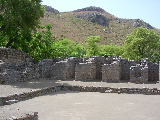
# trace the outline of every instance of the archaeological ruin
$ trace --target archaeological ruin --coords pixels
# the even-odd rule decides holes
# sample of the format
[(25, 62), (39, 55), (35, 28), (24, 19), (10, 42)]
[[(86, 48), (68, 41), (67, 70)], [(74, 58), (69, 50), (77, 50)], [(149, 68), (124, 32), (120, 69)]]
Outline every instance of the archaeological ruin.
[(114, 82), (125, 82), (142, 83), (146, 83), (150, 81), (159, 81), (159, 65), (155, 63), (148, 61), (148, 59), (143, 59), (140, 61), (135, 61), (129, 60), (119, 57), (108, 57), (106, 58), (101, 56), (97, 57), (93, 56), (94, 57), (83, 58), (73, 57), (67, 58), (45, 59), (38, 62), (36, 62), (29, 56), (24, 52), (20, 50), (15, 50), (13, 49), (0, 47), (0, 83), (5, 83), (20, 82), (29, 80), (34, 79), (38, 79), (40, 78), (45, 79), (66, 80), (87, 81), (91, 81)]

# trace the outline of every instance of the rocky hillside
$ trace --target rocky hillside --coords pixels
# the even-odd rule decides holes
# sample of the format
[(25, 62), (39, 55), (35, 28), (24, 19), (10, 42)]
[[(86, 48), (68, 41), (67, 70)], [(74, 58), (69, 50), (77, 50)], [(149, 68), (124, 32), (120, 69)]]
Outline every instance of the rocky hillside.
[(50, 6), (44, 5), (45, 8), (47, 12), (58, 14), (59, 14), (59, 11), (55, 9)]
[(124, 19), (116, 17), (102, 9), (103, 8), (95, 7), (91, 6), (91, 7), (84, 8), (76, 10), (69, 12), (64, 12), (62, 13), (55, 9), (50, 7), (46, 7), (46, 10), (45, 17), (40, 20), (43, 25), (47, 24), (51, 24), (54, 26), (53, 27), (52, 31), (56, 38), (64, 38), (72, 40), (76, 42), (83, 43), (84, 43), (88, 36), (101, 36), (101, 44), (115, 44), (122, 45), (127, 34), (131, 33), (135, 28), (140, 27), (145, 27), (149, 29), (153, 29), (158, 32), (160, 32), (160, 30), (153, 27), (147, 23), (142, 20), (138, 19)]

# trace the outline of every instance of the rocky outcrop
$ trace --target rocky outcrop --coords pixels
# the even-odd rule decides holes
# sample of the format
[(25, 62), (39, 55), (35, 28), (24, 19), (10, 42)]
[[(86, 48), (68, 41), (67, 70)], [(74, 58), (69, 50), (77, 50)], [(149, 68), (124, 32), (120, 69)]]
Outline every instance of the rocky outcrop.
[(132, 25), (135, 27), (144, 27), (149, 29), (153, 29), (153, 27), (149, 24), (145, 22), (144, 21), (139, 19), (135, 19), (134, 21), (133, 19)]
[(55, 9), (50, 6), (44, 5), (45, 8), (47, 12), (56, 13), (54, 14), (59, 14), (59, 11)]
[(109, 21), (106, 16), (105, 16), (101, 13), (94, 12), (90, 13), (81, 13), (75, 16), (78, 18), (81, 18), (88, 21), (98, 24), (102, 25), (103, 26), (108, 26), (108, 23)]
[(103, 12), (107, 12), (105, 10), (99, 7), (91, 6), (89, 7), (88, 7), (80, 9), (75, 10), (72, 12), (76, 12), (87, 11), (92, 11)]

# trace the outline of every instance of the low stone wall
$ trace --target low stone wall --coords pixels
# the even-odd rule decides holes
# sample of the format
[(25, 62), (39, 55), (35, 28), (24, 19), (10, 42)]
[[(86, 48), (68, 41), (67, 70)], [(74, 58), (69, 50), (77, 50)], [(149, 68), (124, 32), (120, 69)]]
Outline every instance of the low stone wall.
[(82, 92), (93, 92), (110, 93), (116, 93), (121, 94), (119, 93), (133, 94), (137, 94), (154, 95), (160, 95), (160, 89), (154, 88), (130, 88), (124, 87), (120, 88), (104, 87), (85, 86), (69, 86), (61, 85), (59, 86), (54, 86), (38, 90), (34, 91), (26, 92), (18, 94), (16, 94), (4, 97), (0, 97), (0, 106), (13, 104), (14, 103), (24, 100), (30, 99), (36, 97), (41, 96), (45, 94), (49, 94), (61, 90), (67, 91), (68, 90)]
[[(25, 100), (40, 96), (46, 94), (47, 94), (58, 91), (62, 90), (65, 91), (71, 90), (70, 91), (87, 92), (92, 92), (109, 93), (113, 93), (124, 94), (122, 93), (129, 94), (136, 94), (153, 95), (160, 95), (160, 89), (154, 88), (130, 88), (124, 87), (120, 88), (104, 87), (85, 86), (67, 86), (61, 85), (59, 86), (55, 86), (34, 91), (22, 93), (20, 94), (16, 94), (9, 96), (4, 97), (0, 97), (0, 106), (5, 105), (9, 105), (22, 100)], [(20, 118), (13, 117), (8, 120), (38, 120), (38, 112), (33, 112), (35, 113), (27, 114)]]
[(129, 94), (138, 94), (153, 95), (160, 95), (160, 89), (154, 88), (131, 88), (123, 87), (119, 88), (105, 87), (98, 87), (90, 86), (92, 87), (84, 86), (59, 86), (60, 90), (69, 90), (83, 92), (94, 92), (109, 93), (116, 93), (120, 94), (124, 93)]
[(8, 105), (19, 102), (20, 101), (29, 99), (40, 96), (46, 94), (50, 93), (55, 92), (58, 90), (58, 86), (54, 86), (52, 87), (46, 88), (38, 90), (27, 92), (22, 93), (18, 94), (11, 95), (4, 97), (0, 97), (0, 106), (7, 105)]
[(31, 113), (27, 113), (21, 117), (19, 118), (13, 116), (12, 118), (9, 118), (9, 120), (38, 120), (38, 112), (35, 112)]

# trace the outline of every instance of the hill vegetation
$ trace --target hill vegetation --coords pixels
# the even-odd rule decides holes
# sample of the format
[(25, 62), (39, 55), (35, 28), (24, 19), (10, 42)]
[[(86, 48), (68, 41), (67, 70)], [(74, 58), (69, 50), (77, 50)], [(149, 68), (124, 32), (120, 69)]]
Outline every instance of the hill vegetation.
[[(78, 57), (101, 56), (121, 56), (128, 59), (139, 60), (146, 57), (150, 60), (154, 62), (160, 62), (160, 37), (159, 30), (155, 28), (141, 20), (137, 19), (124, 19), (118, 18), (114, 16), (102, 9), (98, 7), (89, 7), (69, 12), (65, 12), (61, 13), (57, 10), (51, 7), (47, 6), (40, 6), (40, 0), (34, 0), (25, 2), (20, 0), (14, 1), (10, 0), (4, 2), (0, 1), (0, 5), (2, 8), (0, 12), (0, 46), (4, 47), (8, 47), (16, 49), (20, 49), (26, 52), (36, 60), (47, 59), (52, 59), (58, 57)], [(29, 8), (20, 7), (22, 3), (24, 7), (26, 3)], [(19, 10), (14, 6), (15, 4), (21, 8)], [(6, 17), (11, 19), (6, 21)], [(35, 7), (32, 5), (34, 3)], [(45, 8), (47, 10), (44, 12)]]
[(76, 10), (69, 12), (65, 12), (57, 14), (56, 14), (52, 12), (47, 12), (45, 13), (45, 17), (41, 19), (41, 21), (42, 25), (51, 24), (52, 24), (53, 28), (51, 31), (55, 36), (55, 37), (59, 39), (64, 38), (69, 39), (75, 42), (81, 43), (85, 43), (85, 41), (88, 37), (93, 36), (100, 36), (101, 38), (101, 42), (99, 43), (109, 45), (107, 44), (123, 45), (124, 43), (125, 37), (132, 32), (135, 28), (140, 27), (144, 27), (150, 29), (152, 29), (160, 33), (160, 30), (153, 27), (147, 23), (139, 19), (124, 19), (116, 17), (102, 9), (103, 8), (95, 7), (91, 6), (86, 8)]

